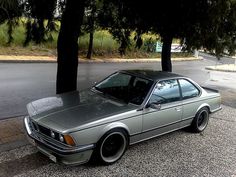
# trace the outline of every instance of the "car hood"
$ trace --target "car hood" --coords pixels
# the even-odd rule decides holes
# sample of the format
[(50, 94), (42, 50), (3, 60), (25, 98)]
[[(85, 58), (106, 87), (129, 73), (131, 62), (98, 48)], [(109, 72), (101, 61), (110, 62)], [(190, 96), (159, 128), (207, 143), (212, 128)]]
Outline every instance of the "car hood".
[(137, 108), (137, 106), (123, 103), (103, 96), (98, 93), (88, 90), (79, 92), (78, 91), (59, 95), (52, 97), (45, 98), (29, 103), (27, 107), (31, 119), (41, 125), (61, 132), (67, 132), (73, 129), (78, 128), (83, 125), (88, 124), (95, 121), (118, 114), (124, 113), (124, 112), (133, 110)]

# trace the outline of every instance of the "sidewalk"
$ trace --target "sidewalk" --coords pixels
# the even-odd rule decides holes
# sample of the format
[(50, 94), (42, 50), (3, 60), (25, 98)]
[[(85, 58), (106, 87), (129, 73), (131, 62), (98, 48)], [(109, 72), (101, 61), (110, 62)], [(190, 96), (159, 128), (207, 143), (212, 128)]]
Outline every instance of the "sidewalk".
[(209, 70), (221, 71), (228, 72), (236, 72), (236, 64), (224, 64), (222, 65), (209, 66), (205, 67), (205, 68)]
[[(7, 62), (13, 63), (17, 62), (28, 63), (53, 63), (57, 62), (56, 55), (55, 57), (45, 56), (18, 56), (4, 55), (0, 55), (0, 62)], [(82, 63), (89, 63), (93, 62), (100, 63), (105, 63), (112, 62), (110, 63), (119, 62), (160, 62), (161, 60), (161, 58), (146, 58), (128, 59), (114, 58), (106, 59), (102, 59), (98, 58), (90, 59), (79, 58), (79, 62)], [(172, 61), (186, 61), (199, 60), (203, 58), (199, 57), (200, 58), (192, 57), (187, 57), (185, 58), (172, 58)]]
[(27, 140), (26, 135), (23, 124), (23, 117), (15, 117), (17, 118), (13, 118), (2, 120), (0, 120), (0, 152), (1, 152), (13, 149), (28, 144)]

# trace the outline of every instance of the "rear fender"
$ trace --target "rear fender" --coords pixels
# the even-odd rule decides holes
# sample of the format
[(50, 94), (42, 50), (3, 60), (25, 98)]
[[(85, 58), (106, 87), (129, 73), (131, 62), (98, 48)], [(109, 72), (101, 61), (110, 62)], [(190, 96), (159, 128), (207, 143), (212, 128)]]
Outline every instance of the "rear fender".
[(211, 112), (210, 105), (206, 103), (204, 103), (200, 105), (195, 114), (196, 115), (198, 111), (204, 107), (207, 107), (209, 110), (209, 114)]

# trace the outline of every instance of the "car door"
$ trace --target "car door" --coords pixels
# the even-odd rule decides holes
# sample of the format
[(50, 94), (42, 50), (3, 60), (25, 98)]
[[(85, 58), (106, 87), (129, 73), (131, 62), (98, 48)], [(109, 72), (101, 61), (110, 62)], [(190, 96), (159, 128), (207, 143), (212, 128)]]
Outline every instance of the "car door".
[(181, 125), (182, 111), (182, 105), (179, 85), (177, 80), (175, 79), (171, 79), (167, 80), (159, 81), (156, 85), (151, 95), (146, 107), (143, 111), (143, 122), (142, 139), (144, 139), (152, 137), (172, 130), (176, 129)]
[(192, 83), (189, 80), (185, 79), (180, 79), (178, 80), (179, 82), (182, 94), (183, 107), (183, 111), (182, 122), (183, 126), (186, 126), (191, 124), (192, 120), (196, 114), (197, 110), (202, 103), (200, 100), (200, 90)]

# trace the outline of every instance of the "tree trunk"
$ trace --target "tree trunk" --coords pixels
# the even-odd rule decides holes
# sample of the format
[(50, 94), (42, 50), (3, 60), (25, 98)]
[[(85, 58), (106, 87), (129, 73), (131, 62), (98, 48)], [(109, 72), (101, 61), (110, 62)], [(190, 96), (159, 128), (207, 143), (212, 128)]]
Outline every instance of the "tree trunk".
[(92, 55), (93, 47), (93, 42), (94, 34), (94, 30), (91, 30), (90, 35), (89, 41), (89, 45), (87, 54), (86, 58), (91, 59)]
[(164, 36), (163, 39), (162, 53), (161, 56), (162, 71), (165, 71), (172, 72), (171, 54), (171, 46), (173, 37), (171, 36)]
[(84, 1), (86, 0), (67, 0), (66, 3), (66, 7), (63, 13), (62, 17), (61, 26), (58, 38), (57, 48), (58, 56), (57, 61), (58, 65), (57, 70), (57, 74), (56, 93), (58, 94), (66, 92), (73, 91), (77, 89), (77, 79), (78, 57), (78, 39), (80, 31), (80, 26), (81, 28), (84, 12), (84, 5), (85, 7)]
[(13, 39), (12, 32), (13, 34), (13, 22), (14, 24), (13, 19), (9, 19), (7, 25), (8, 23), (8, 31), (7, 29), (8, 36), (8, 40), (7, 44), (10, 45), (12, 43)]
[(38, 22), (38, 26), (39, 24), (38, 29), (38, 37), (36, 41), (37, 44), (39, 44), (43, 42), (44, 40), (45, 29), (44, 26), (44, 19), (39, 19)]
[(90, 15), (89, 22), (90, 33), (89, 39), (89, 43), (88, 50), (86, 58), (91, 59), (93, 50), (93, 41), (94, 37), (95, 25), (95, 18), (96, 6), (95, 2), (97, 1), (93, 1), (92, 6), (91, 17)]

